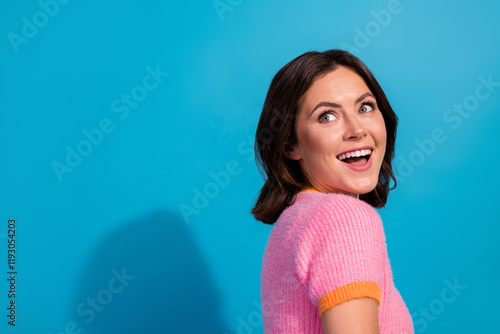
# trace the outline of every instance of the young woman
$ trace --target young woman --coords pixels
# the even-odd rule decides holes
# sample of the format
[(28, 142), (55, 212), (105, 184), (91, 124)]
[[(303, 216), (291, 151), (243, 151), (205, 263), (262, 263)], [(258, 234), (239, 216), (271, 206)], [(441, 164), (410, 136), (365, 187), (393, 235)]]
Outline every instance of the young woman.
[[(265, 247), (261, 275), (261, 297), (264, 333), (363, 333), (414, 333), (411, 316), (393, 281), (382, 222), (376, 208), (385, 207), (389, 191), (397, 186), (391, 163), (393, 159), (398, 119), (383, 91), (370, 71), (358, 58), (343, 50), (329, 50), (324, 52), (308, 52), (296, 58), (279, 70), (269, 88), (257, 129), (255, 148), (258, 164), (266, 179), (252, 213), (257, 220), (274, 225)], [(389, 188), (390, 178), (394, 179), (394, 186)]]

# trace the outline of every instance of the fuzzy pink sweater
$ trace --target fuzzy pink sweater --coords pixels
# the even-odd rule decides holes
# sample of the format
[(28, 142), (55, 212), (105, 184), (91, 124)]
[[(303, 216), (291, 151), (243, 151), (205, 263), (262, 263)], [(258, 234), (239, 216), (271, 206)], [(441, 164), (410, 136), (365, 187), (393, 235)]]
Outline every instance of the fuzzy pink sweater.
[(311, 188), (298, 193), (293, 203), (283, 211), (270, 233), (264, 252), (261, 276), (261, 297), (264, 334), (322, 333), (321, 315), (331, 307), (348, 300), (361, 297), (375, 298), (378, 302), (379, 325), (381, 334), (399, 334), (414, 333), (412, 318), (398, 290), (394, 285), (382, 222), (378, 212), (366, 202), (347, 195), (335, 193), (321, 193)]

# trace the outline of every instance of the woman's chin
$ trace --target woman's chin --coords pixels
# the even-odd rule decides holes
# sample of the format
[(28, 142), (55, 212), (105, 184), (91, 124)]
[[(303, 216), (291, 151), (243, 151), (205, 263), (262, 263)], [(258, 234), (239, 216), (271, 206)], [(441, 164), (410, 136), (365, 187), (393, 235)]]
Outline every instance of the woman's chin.
[(377, 182), (368, 182), (370, 183), (365, 183), (357, 185), (354, 185), (350, 187), (345, 189), (347, 191), (346, 192), (354, 194), (360, 194), (358, 195), (366, 194), (374, 190), (377, 184)]
[(372, 177), (366, 177), (353, 180), (337, 180), (337, 182), (332, 181), (323, 183), (319, 182), (317, 184), (313, 182), (313, 187), (317, 188), (319, 191), (326, 192), (342, 193), (350, 195), (355, 197), (358, 195), (366, 194), (374, 190), (378, 183), (378, 178)]

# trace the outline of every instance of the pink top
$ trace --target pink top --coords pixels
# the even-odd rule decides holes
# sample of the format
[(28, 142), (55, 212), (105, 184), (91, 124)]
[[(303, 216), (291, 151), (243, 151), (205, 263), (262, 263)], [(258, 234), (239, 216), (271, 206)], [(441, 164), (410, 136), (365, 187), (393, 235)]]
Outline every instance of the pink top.
[(264, 334), (322, 333), (321, 315), (330, 308), (342, 302), (359, 297), (372, 297), (378, 301), (379, 328), (381, 334), (404, 333), (414, 333), (412, 318), (398, 290), (394, 285), (381, 218), (376, 210), (366, 202), (347, 195), (336, 193), (323, 193), (312, 190), (299, 192), (295, 198), (295, 202), (284, 210), (275, 224), (269, 236), (264, 252), (261, 276), (261, 297)]

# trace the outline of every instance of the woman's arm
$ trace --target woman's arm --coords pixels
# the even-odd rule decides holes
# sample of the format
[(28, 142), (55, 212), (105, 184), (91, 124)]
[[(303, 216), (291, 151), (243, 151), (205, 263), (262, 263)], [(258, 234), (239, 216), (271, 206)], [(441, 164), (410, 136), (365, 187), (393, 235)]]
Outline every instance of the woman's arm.
[(378, 304), (377, 299), (366, 297), (349, 300), (341, 303), (325, 311), (322, 317), (323, 334), (379, 334), (378, 311)]

